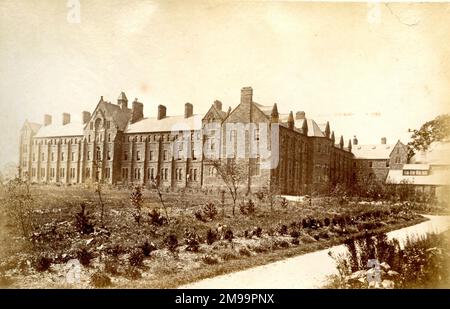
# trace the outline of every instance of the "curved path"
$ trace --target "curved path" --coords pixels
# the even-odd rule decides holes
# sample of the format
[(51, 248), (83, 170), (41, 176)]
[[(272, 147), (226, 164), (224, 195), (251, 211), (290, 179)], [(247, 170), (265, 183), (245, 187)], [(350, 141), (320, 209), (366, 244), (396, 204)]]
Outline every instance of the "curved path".
[[(203, 288), (226, 289), (243, 289), (247, 288), (256, 289), (267, 289), (272, 288), (276, 289), (291, 288), (320, 288), (326, 284), (328, 275), (337, 274), (334, 260), (328, 255), (331, 250), (335, 255), (346, 251), (344, 244), (313, 252), (241, 271), (206, 279), (179, 287), (182, 288)], [(397, 238), (402, 245), (407, 238), (426, 234), (431, 232), (440, 233), (450, 228), (450, 216), (439, 216), (423, 215), (431, 220), (412, 226), (389, 232), (387, 238)]]

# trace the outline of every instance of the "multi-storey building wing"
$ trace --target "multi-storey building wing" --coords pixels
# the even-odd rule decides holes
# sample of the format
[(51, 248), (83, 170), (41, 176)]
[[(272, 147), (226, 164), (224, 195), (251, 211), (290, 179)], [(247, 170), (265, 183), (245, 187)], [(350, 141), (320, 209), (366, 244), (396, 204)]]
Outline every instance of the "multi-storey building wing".
[[(145, 184), (154, 181), (160, 185), (171, 189), (190, 188), (203, 188), (212, 189), (222, 186), (223, 182), (214, 167), (213, 161), (220, 158), (236, 158), (247, 164), (248, 174), (244, 186), (253, 191), (267, 185), (274, 186), (283, 194), (307, 194), (320, 191), (338, 183), (350, 184), (354, 176), (354, 158), (351, 141), (345, 148), (343, 137), (337, 142), (328, 122), (322, 130), (313, 119), (308, 119), (303, 111), (279, 114), (277, 104), (264, 105), (253, 101), (253, 89), (245, 86), (241, 91), (241, 98), (236, 107), (225, 112), (220, 101), (216, 100), (204, 115), (193, 114), (193, 105), (186, 102), (184, 115), (170, 117), (164, 105), (157, 106), (157, 117), (148, 118), (143, 115), (144, 104), (135, 99), (129, 108), (125, 92), (120, 94), (115, 104), (105, 101), (102, 96), (92, 114), (82, 111), (82, 123), (70, 122), (70, 115), (65, 113), (61, 124), (53, 124), (51, 116), (45, 114), (43, 125), (25, 122), (21, 131), (20, 152), (20, 176), (37, 183), (50, 183), (73, 184), (99, 180), (111, 184), (122, 184), (126, 183)], [(260, 150), (266, 140), (266, 152), (272, 156), (277, 156), (276, 164), (264, 169)], [(241, 143), (238, 136), (243, 136)]]

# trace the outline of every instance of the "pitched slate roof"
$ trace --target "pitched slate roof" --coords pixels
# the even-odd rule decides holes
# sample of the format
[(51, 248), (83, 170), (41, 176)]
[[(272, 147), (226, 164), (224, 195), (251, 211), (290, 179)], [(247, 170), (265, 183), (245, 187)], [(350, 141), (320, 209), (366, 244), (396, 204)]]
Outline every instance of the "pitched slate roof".
[(84, 125), (80, 123), (69, 123), (65, 125), (59, 124), (51, 124), (47, 126), (42, 126), (39, 130), (35, 136), (36, 137), (49, 137), (72, 136), (79, 136), (83, 135), (83, 129)]
[(129, 124), (124, 133), (132, 133), (155, 132), (169, 132), (173, 131), (194, 130), (200, 130), (202, 127), (202, 119), (204, 115), (194, 115), (191, 117), (186, 118), (185, 119), (183, 115), (179, 116), (168, 116), (164, 118), (159, 120), (156, 118), (145, 118), (133, 124)]
[(369, 145), (353, 145), (352, 150), (352, 151), (357, 159), (389, 159), (391, 153), (395, 146), (395, 144), (371, 144)]

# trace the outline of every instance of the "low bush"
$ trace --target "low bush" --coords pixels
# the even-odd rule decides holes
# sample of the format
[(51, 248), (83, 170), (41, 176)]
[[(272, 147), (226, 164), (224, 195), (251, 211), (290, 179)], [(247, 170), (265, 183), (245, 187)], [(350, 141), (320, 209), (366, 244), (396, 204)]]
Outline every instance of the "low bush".
[(149, 257), (151, 253), (152, 252), (158, 249), (157, 248), (156, 245), (152, 242), (145, 241), (143, 245), (141, 247), (143, 255)]
[(219, 260), (217, 256), (209, 254), (206, 254), (202, 256), (201, 260), (206, 264), (210, 265), (219, 263)]
[(128, 266), (124, 271), (123, 276), (129, 280), (137, 280), (142, 278), (142, 274), (141, 273), (137, 268), (133, 266)]
[(169, 251), (172, 252), (176, 252), (178, 245), (178, 239), (176, 235), (174, 234), (168, 234), (164, 239), (164, 244)]
[(111, 278), (105, 274), (99, 271), (94, 273), (90, 276), (90, 284), (95, 287), (98, 288), (103, 288), (111, 285)]
[(52, 263), (52, 259), (44, 255), (39, 255), (35, 261), (34, 263), (34, 267), (37, 271), (42, 272), (47, 271), (50, 267)]
[(288, 229), (287, 225), (281, 224), (280, 223), (277, 227), (277, 232), (281, 235), (287, 235), (288, 233)]
[(238, 251), (241, 256), (251, 256), (251, 252), (250, 251), (247, 247), (243, 246), (244, 247), (240, 247)]
[(250, 199), (246, 202), (245, 201), (240, 203), (240, 212), (245, 215), (250, 215), (254, 213), (255, 211), (255, 206), (254, 202)]
[(227, 228), (224, 233), (224, 239), (230, 241), (230, 242), (232, 241), (234, 237), (233, 232), (231, 229), (232, 228)]
[(198, 252), (200, 243), (200, 239), (199, 235), (195, 232), (185, 231), (185, 233), (184, 240), (187, 246), (185, 251)]
[(211, 229), (208, 229), (207, 233), (206, 231), (206, 242), (208, 245), (212, 245), (214, 242), (218, 240), (218, 233), (215, 231)]
[(236, 259), (238, 258), (238, 255), (236, 251), (232, 249), (229, 248), (220, 249), (222, 250), (218, 252), (218, 253), (221, 259), (225, 261)]
[(82, 265), (86, 267), (90, 265), (90, 263), (93, 258), (93, 254), (90, 252), (85, 248), (81, 248), (77, 253), (77, 258), (81, 264)]
[(130, 254), (130, 255), (128, 259), (130, 265), (133, 266), (138, 267), (143, 265), (144, 258), (144, 254), (142, 250), (143, 249), (134, 249)]
[(119, 273), (120, 273), (118, 269), (119, 261), (116, 259), (106, 259), (104, 263), (104, 271), (112, 275), (119, 275)]
[(151, 224), (157, 226), (161, 226), (167, 223), (167, 218), (166, 218), (160, 214), (158, 210), (154, 209), (153, 209), (149, 212), (150, 222)]

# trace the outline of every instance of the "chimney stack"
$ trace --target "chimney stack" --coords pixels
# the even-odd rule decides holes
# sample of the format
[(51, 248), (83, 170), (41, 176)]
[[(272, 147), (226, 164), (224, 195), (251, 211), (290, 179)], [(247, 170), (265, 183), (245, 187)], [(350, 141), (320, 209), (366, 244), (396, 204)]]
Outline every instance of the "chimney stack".
[(185, 103), (185, 105), (184, 118), (188, 118), (193, 116), (193, 105), (190, 103)]
[(305, 119), (305, 112), (303, 111), (300, 111), (296, 112), (296, 120)]
[(215, 100), (214, 102), (214, 106), (217, 110), (221, 111), (222, 109), (222, 102), (218, 100)]
[(157, 119), (160, 120), (166, 117), (166, 107), (163, 105), (159, 105), (158, 108), (158, 112)]
[(274, 103), (273, 108), (271, 114), (271, 123), (278, 123), (279, 119), (279, 115), (277, 107), (277, 105), (278, 104)]
[(62, 116), (62, 125), (66, 125), (66, 124), (70, 123), (70, 114), (68, 113), (63, 113)]
[(243, 87), (241, 90), (241, 104), (250, 104), (252, 103), (252, 99), (253, 91), (251, 87)]
[(143, 119), (143, 103), (138, 102), (138, 101), (137, 97), (132, 103), (132, 110), (131, 119), (131, 123), (134, 123), (142, 119)]
[(82, 123), (85, 124), (90, 120), (91, 116), (90, 112), (86, 111), (83, 111), (82, 114)]
[(47, 126), (51, 124), (52, 122), (52, 116), (47, 114), (45, 114), (44, 117), (44, 126)]
[(382, 137), (381, 140), (381, 144), (386, 144), (387, 140), (386, 137)]
[(293, 112), (291, 111), (288, 117), (288, 125), (289, 129), (293, 130), (294, 128), (294, 123), (295, 125), (293, 114)]
[(353, 145), (358, 145), (358, 140), (356, 136), (354, 136), (353, 139)]

